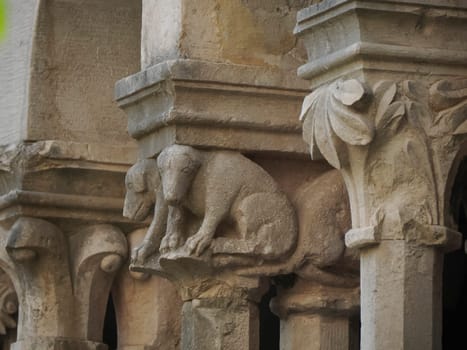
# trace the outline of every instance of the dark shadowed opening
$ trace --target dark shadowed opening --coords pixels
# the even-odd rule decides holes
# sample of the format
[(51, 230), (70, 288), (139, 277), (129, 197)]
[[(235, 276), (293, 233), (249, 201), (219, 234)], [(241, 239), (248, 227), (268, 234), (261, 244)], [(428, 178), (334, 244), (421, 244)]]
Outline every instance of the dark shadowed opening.
[(261, 301), (259, 306), (260, 314), (260, 350), (279, 350), (280, 340), (280, 319), (276, 315), (272, 313), (269, 307), (270, 302), (272, 298), (276, 296), (276, 287), (272, 285), (269, 290), (263, 297)]
[(467, 220), (466, 213), (467, 205), (466, 201), (467, 185), (466, 181), (467, 177), (467, 161), (464, 159), (459, 169), (452, 193), (453, 212), (458, 224), (458, 229), (463, 235), (463, 243), (462, 248), (458, 250), (445, 255), (443, 273), (443, 333), (442, 338), (443, 350), (467, 349), (467, 339), (466, 335), (467, 327), (467, 256), (465, 252), (465, 241), (467, 238)]
[(104, 322), (103, 333), (103, 342), (109, 346), (109, 350), (117, 350), (117, 327), (115, 311), (112, 298), (113, 297), (109, 296), (105, 318)]

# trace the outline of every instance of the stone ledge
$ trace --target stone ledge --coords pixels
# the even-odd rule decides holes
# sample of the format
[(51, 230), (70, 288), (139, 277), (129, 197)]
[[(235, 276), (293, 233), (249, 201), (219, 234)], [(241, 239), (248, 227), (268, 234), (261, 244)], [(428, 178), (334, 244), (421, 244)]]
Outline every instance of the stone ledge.
[(299, 76), (305, 79), (312, 79), (312, 87), (317, 86), (344, 76), (351, 77), (360, 77), (371, 82), (371, 75), (383, 72), (389, 77), (396, 79), (406, 77), (409, 73), (413, 78), (420, 76), (433, 80), (452, 76), (467, 75), (467, 46), (463, 39), (467, 34), (465, 23), (467, 19), (467, 5), (456, 1), (448, 1), (432, 0), (428, 1), (412, 0), (397, 1), (391, 0), (327, 0), (298, 12), (295, 33), (304, 40), (308, 55), (308, 63), (300, 67), (298, 71)]
[(303, 97), (310, 91), (306, 89), (307, 84), (292, 75), (278, 69), (204, 62), (191, 60), (175, 60), (158, 64), (144, 71), (123, 79), (116, 84), (115, 93), (118, 105), (125, 110), (128, 116), (128, 130), (131, 136), (138, 140), (140, 148), (140, 157), (153, 157), (169, 144), (178, 143), (199, 147), (240, 150), (248, 152), (273, 152), (306, 155), (307, 148), (301, 137), (300, 125), (297, 119)]
[(129, 147), (118, 147), (50, 140), (31, 143), (23, 143), (5, 146), (0, 149), (0, 221), (11, 222), (20, 216), (47, 218), (68, 219), (127, 224), (132, 227), (141, 227), (149, 222), (139, 223), (133, 222), (122, 216), (124, 192), (124, 180), (125, 174), (130, 165), (136, 160), (136, 149)]

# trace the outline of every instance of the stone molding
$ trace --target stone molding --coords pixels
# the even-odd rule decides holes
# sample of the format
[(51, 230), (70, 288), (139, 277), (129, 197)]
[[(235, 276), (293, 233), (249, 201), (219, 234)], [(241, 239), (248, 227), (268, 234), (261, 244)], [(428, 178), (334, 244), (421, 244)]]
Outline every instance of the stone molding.
[(369, 76), (381, 74), (394, 79), (401, 79), (408, 74), (413, 76), (414, 72), (429, 79), (460, 75), (466, 75), (467, 49), (462, 39), (467, 34), (464, 23), (467, 17), (467, 7), (459, 1), (450, 1), (434, 0), (428, 1), (410, 0), (404, 1), (382, 0), (326, 0), (298, 12), (295, 33), (304, 40), (308, 55), (308, 63), (298, 68), (298, 76), (311, 81), (311, 85), (315, 87), (342, 77), (355, 77), (373, 80)]
[(123, 207), (123, 182), (124, 174), (136, 157), (136, 149), (128, 147), (116, 150), (116, 147), (57, 141), (39, 141), (30, 143), (22, 143), (0, 147), (0, 220), (12, 223), (17, 218), (21, 216), (85, 220), (91, 220), (95, 222), (131, 224), (137, 227), (136, 223), (132, 223), (120, 214)]
[[(466, 126), (467, 95), (465, 91), (467, 79), (442, 80), (429, 85), (420, 81), (407, 80), (397, 82), (383, 80), (371, 86), (354, 79), (337, 81), (316, 90), (305, 99), (301, 115), (305, 140), (310, 143), (312, 156), (323, 156), (333, 166), (342, 171), (350, 196), (353, 228), (361, 230), (349, 233), (348, 243), (354, 245), (359, 241), (366, 244), (383, 239), (405, 239), (431, 245), (445, 245), (456, 248), (461, 242), (460, 236), (447, 229), (436, 227), (453, 225), (449, 212), (449, 192), (448, 183), (454, 161), (465, 138)], [(419, 233), (428, 230), (432, 233), (418, 238)]]
[(138, 140), (141, 158), (154, 157), (168, 145), (178, 143), (192, 146), (257, 152), (257, 151), (305, 155), (307, 147), (300, 138), (300, 125), (291, 117), (298, 113), (301, 101), (308, 91), (304, 82), (276, 68), (270, 68), (206, 62), (186, 59), (180, 59), (163, 62), (117, 82), (115, 92), (117, 103), (128, 114), (128, 130), (131, 136)]

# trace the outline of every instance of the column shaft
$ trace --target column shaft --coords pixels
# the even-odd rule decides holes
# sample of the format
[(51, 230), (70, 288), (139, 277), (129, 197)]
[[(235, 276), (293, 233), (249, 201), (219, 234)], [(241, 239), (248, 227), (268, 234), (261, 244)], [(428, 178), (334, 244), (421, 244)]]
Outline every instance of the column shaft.
[(361, 281), (362, 329), (361, 350), (383, 350), (404, 349), (419, 350), (441, 349), (441, 329), (442, 253), (438, 248), (412, 245), (403, 240), (383, 241), (376, 247), (363, 249), (361, 253)]
[(195, 349), (212, 350), (259, 350), (259, 315), (257, 305), (251, 302), (247, 302), (234, 305), (227, 300), (196, 299), (184, 303), (182, 315), (182, 350), (191, 350)]

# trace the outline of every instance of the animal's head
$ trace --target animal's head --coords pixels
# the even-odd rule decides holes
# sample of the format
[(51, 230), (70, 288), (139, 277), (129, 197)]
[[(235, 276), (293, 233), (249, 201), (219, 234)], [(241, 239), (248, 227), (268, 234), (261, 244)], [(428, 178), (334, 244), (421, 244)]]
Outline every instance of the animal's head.
[(126, 192), (123, 214), (126, 217), (133, 220), (140, 221), (144, 220), (149, 214), (155, 202), (156, 192), (160, 185), (160, 178), (158, 172), (156, 159), (145, 159), (139, 161), (128, 170), (125, 178)]
[(201, 152), (196, 150), (192, 147), (179, 145), (173, 145), (164, 149), (160, 154), (157, 160), (157, 163), (161, 178), (164, 196), (164, 197), (168, 204), (175, 204), (180, 202), (186, 195), (201, 164), (202, 158)]

